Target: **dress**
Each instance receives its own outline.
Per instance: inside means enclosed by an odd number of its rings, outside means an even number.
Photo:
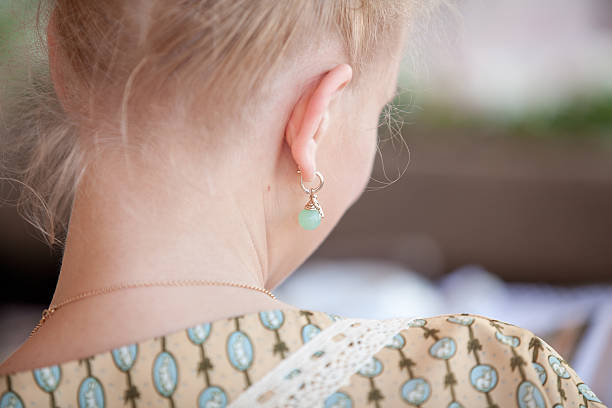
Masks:
[[[600,408],[605,406],[563,359],[545,342],[527,330],[502,322],[475,315],[460,314],[396,321],[392,327],[384,321],[363,321],[359,323],[323,312],[287,309],[273,310],[214,321],[82,359],[0,377],[0,407],[184,407],[271,406],[473,408],[483,407],[558,408],[580,407]],[[314,391],[309,394],[317,403],[302,404],[294,399],[277,406],[264,398],[239,402],[246,389],[254,389],[274,372],[283,374],[288,381],[295,375],[302,375],[301,388],[346,375],[341,386],[333,388],[331,393],[317,399]],[[333,363],[364,349],[368,337],[352,338],[348,331],[333,329],[341,323],[370,335],[386,327],[391,336],[364,360],[348,372],[335,369]],[[308,362],[332,356],[319,374],[299,371],[305,367],[298,364],[290,370],[293,356],[317,343],[317,335],[321,339],[313,352],[308,351]],[[368,322],[376,322],[376,326],[368,327]],[[336,352],[330,347],[334,344],[338,345]]]

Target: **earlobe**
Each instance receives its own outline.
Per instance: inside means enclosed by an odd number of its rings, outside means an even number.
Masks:
[[[352,77],[352,68],[346,64],[341,64],[324,74],[315,82],[308,87],[299,98],[287,123],[285,138],[291,149],[292,156],[298,167],[302,172],[303,179],[308,182],[312,181],[316,167],[316,154],[317,146],[321,141],[327,130],[330,120],[329,110],[331,102],[350,81]]]

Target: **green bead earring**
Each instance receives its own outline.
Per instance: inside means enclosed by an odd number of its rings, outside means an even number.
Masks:
[[[319,180],[319,185],[314,188],[306,188],[303,183],[301,170],[298,169],[297,172],[299,176],[300,184],[305,193],[309,195],[309,199],[304,208],[298,215],[298,219],[300,226],[306,230],[314,230],[319,226],[324,215],[323,211],[317,199],[316,193],[321,189],[324,183],[324,179],[321,173],[316,170],[314,174]]]

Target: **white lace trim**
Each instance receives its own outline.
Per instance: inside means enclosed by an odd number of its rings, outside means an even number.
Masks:
[[[228,406],[232,408],[247,407],[302,407],[321,406],[326,398],[343,386],[348,385],[352,375],[369,362],[374,355],[392,340],[393,336],[408,326],[413,319],[400,318],[387,320],[345,319],[337,321],[317,335],[311,340],[280,363],[261,379],[246,390]]]

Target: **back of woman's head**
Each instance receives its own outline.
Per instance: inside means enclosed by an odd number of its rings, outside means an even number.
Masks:
[[[213,135],[217,127],[252,123],[271,95],[282,93],[289,77],[309,65],[322,49],[335,50],[329,55],[351,65],[354,73],[351,86],[358,90],[360,81],[372,74],[387,44],[399,41],[397,27],[418,6],[409,0],[310,0],[306,1],[246,0],[61,0],[41,1],[38,23],[43,52],[43,67],[50,59],[55,70],[39,69],[32,86],[15,98],[26,102],[5,111],[2,119],[8,129],[11,117],[15,125],[5,136],[7,156],[17,158],[10,163],[9,177],[24,185],[19,203],[27,219],[43,233],[50,244],[62,242],[76,185],[91,156],[103,146],[139,144],[138,136],[172,118],[197,124]]]
[[[307,62],[306,58],[315,48],[338,44],[356,73],[362,72],[375,56],[375,50],[390,39],[388,35],[408,9],[407,2],[402,0],[319,0],[297,1],[251,0],[192,0],[174,1],[164,0],[110,1],[56,0],[52,13],[52,22],[57,32],[57,46],[70,63],[68,67],[85,86],[107,96],[110,89],[123,89],[130,78],[146,86],[133,86],[131,92],[139,95],[162,90],[165,97],[169,91],[178,92],[183,99],[186,89],[207,95],[236,97],[254,92],[285,63]]]

